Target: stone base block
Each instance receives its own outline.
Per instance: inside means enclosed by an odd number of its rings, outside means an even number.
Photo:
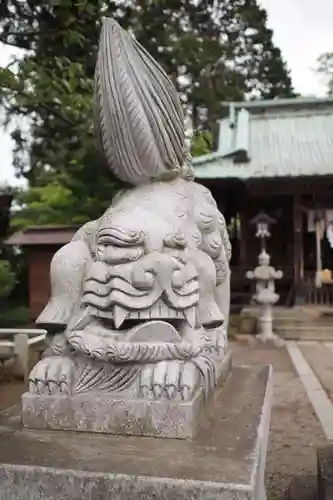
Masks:
[[[71,396],[40,396],[27,393],[22,396],[22,409],[23,425],[28,428],[37,429],[85,431],[112,434],[146,436],[174,438],[190,438],[195,434],[203,409],[204,403],[202,391],[198,391],[193,400],[186,402],[181,402],[133,400],[94,393]]]
[[[272,391],[271,367],[236,367],[225,385],[216,391],[209,404],[201,421],[198,432],[193,440],[165,439],[146,437],[107,435],[59,431],[30,430],[22,427],[18,409],[0,415],[0,500],[126,500],[135,499],[154,500],[158,499],[169,500],[265,500],[264,477]]]
[[[317,453],[318,477],[318,500],[332,500],[333,496],[333,445],[329,445],[319,449]]]
[[[29,393],[24,394],[22,398],[22,418],[24,427],[39,429],[87,431],[92,432],[172,438],[192,438],[196,433],[205,405],[203,390],[199,390],[191,401],[174,402],[166,400],[162,401],[132,400],[109,394],[94,393],[78,394],[70,396],[62,395],[37,395]],[[219,385],[223,384],[231,373],[231,353],[228,353],[219,367]]]
[[[289,493],[288,500],[319,500],[317,494],[317,475],[313,474],[302,476],[297,476],[292,479],[289,489]]]

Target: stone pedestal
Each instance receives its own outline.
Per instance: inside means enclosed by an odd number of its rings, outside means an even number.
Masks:
[[[97,392],[69,395],[39,395],[31,393],[24,394],[22,398],[22,420],[25,427],[38,429],[83,431],[116,434],[174,438],[192,438],[196,432],[205,407],[205,398],[203,388],[200,388],[191,401],[150,400],[152,401],[130,399],[116,395]],[[231,352],[225,356],[218,369],[219,375],[218,385],[223,385],[231,373]]]
[[[0,500],[120,500],[137,499],[154,500],[158,499],[169,500],[199,499],[204,500],[265,500],[264,476],[272,394],[271,367],[235,367],[227,383],[216,391],[200,423],[198,432],[193,440],[166,439],[146,437],[123,436],[57,431],[26,430],[22,426],[18,411],[3,413],[0,418]]]

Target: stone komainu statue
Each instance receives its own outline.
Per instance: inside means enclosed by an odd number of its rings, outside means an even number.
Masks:
[[[44,357],[33,369],[30,375],[30,392],[40,394],[59,394],[102,393],[117,394],[132,399],[189,401],[201,387],[208,395],[218,382],[221,363],[226,356],[227,346],[226,328],[229,311],[229,263],[231,250],[224,219],[208,189],[194,182],[191,161],[186,146],[183,115],[180,100],[169,78],[151,56],[112,19],[104,19],[95,75],[95,127],[107,164],[115,176],[133,186],[119,194],[101,218],[82,227],[70,242],[56,253],[51,264],[52,296],[37,321],[38,325],[47,329],[50,342]]]

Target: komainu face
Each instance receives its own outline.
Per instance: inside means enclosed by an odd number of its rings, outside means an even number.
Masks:
[[[228,264],[228,248],[225,241],[225,227],[223,218],[209,192],[201,186],[180,180],[169,183],[157,183],[127,192],[109,209],[101,219],[96,235],[94,259],[87,271],[83,287],[83,302],[93,316],[107,322],[117,337],[129,339],[134,332],[142,338],[151,337],[152,332],[149,323],[154,320],[162,321],[172,325],[170,336],[186,337],[195,330],[216,328],[223,324],[223,315],[216,301],[215,292],[217,284],[223,280]],[[172,340],[165,338],[159,338],[157,328],[155,341]]]
[[[217,383],[219,362],[224,358],[227,342],[224,321],[229,312],[229,273],[230,245],[223,218],[209,191],[193,182],[178,179],[170,182],[158,182],[134,188],[120,195],[100,219],[81,229],[71,242],[55,255],[51,267],[52,297],[39,319],[50,331],[53,323],[63,324],[64,336],[52,343],[53,354],[69,356],[74,370],[72,392],[84,392],[88,390],[127,391],[133,397],[159,398],[155,391],[167,385],[173,393],[172,398],[190,399],[200,385],[208,394]],[[53,366],[53,361],[49,359],[37,366],[33,374],[33,389],[44,372],[44,365]],[[164,398],[172,397],[163,390]]]

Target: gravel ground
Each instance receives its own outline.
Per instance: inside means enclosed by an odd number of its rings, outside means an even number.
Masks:
[[[0,411],[5,409],[18,403],[19,403],[21,395],[25,390],[25,384],[19,381],[12,378],[6,377],[0,377]]]
[[[248,365],[255,364],[272,364],[274,371],[274,401],[272,411],[270,438],[267,461],[266,476],[267,494],[268,500],[285,500],[287,496],[287,490],[292,479],[297,477],[306,482],[308,475],[316,473],[316,447],[327,444],[320,425],[316,417],[303,387],[294,370],[293,366],[285,349],[265,349],[257,347],[251,347],[246,343],[233,341],[232,346],[234,364]],[[0,410],[8,407],[19,402],[21,394],[26,390],[24,384],[9,378],[0,378]]]
[[[234,364],[272,364],[274,371],[274,398],[271,421],[269,444],[266,469],[267,500],[284,500],[288,498],[287,491],[291,480],[296,477],[301,479],[300,483],[306,483],[309,475],[316,474],[316,447],[327,444],[319,422],[308,399],[304,388],[297,376],[287,352],[285,349],[275,349],[251,348],[245,343],[232,343]]]

